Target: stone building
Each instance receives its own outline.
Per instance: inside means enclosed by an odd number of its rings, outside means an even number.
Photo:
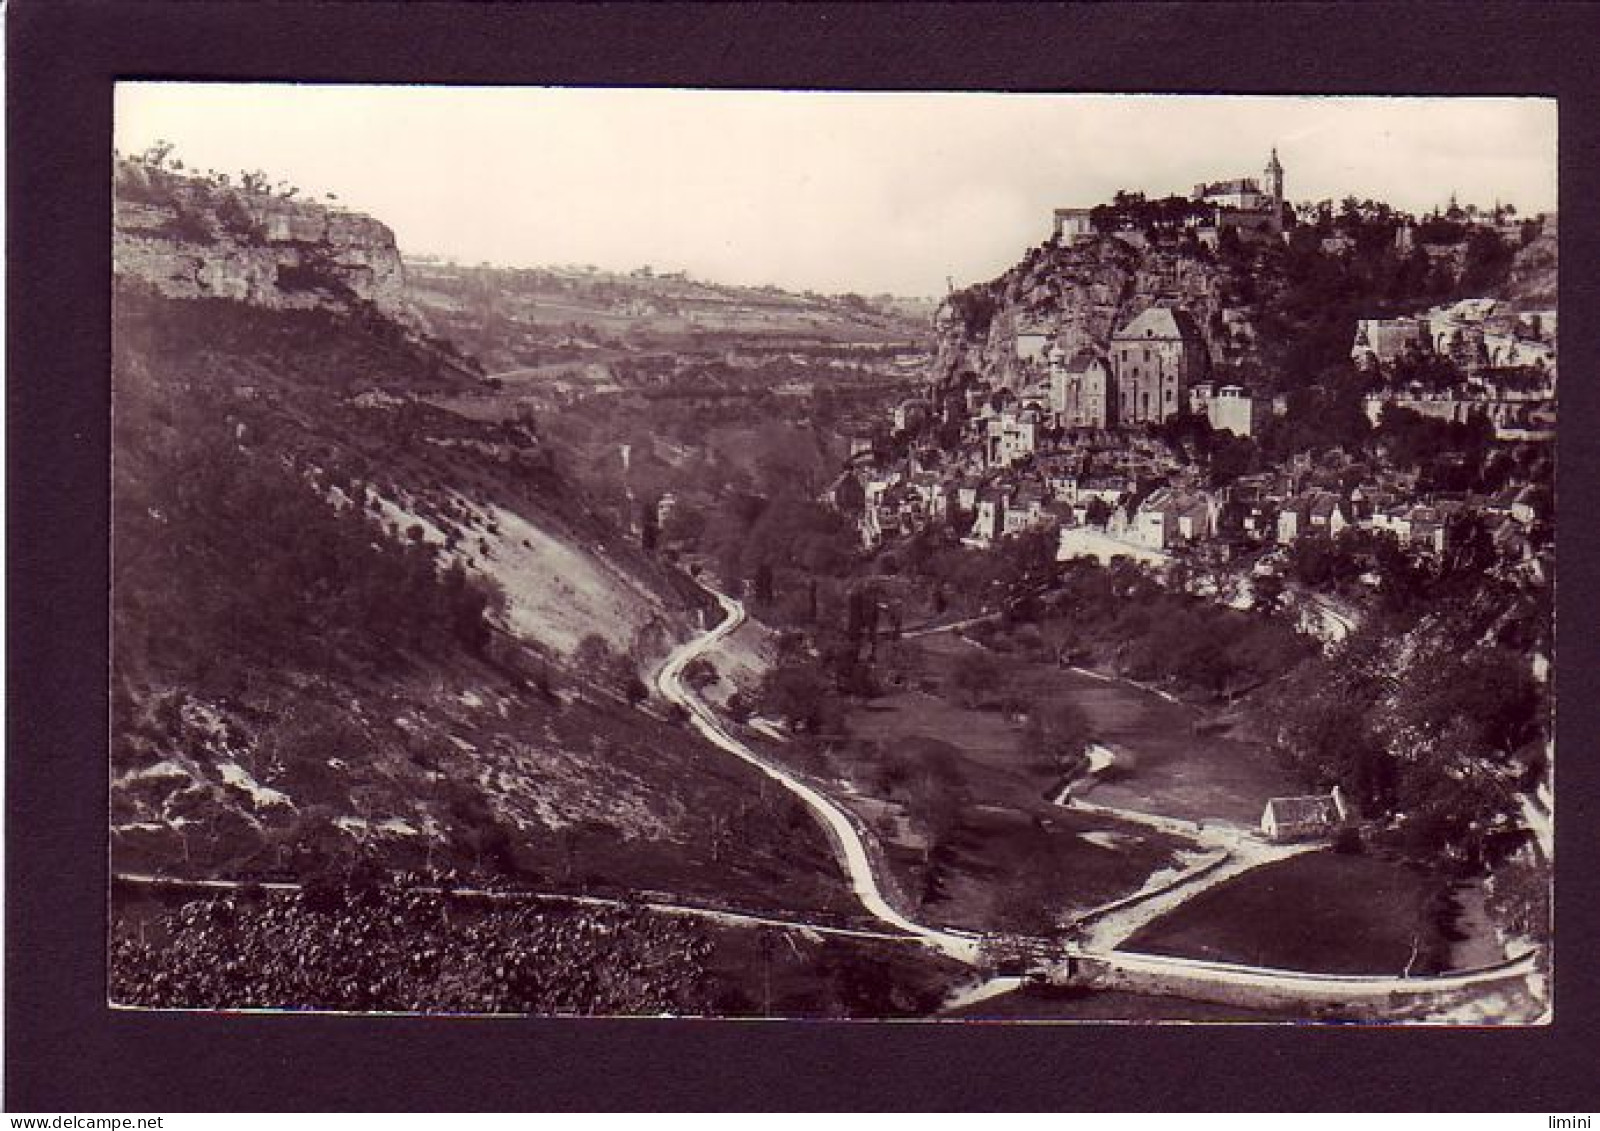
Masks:
[[[1118,424],[1160,423],[1181,412],[1188,399],[1190,386],[1204,379],[1210,363],[1201,331],[1186,310],[1160,306],[1149,308],[1111,336],[1110,355],[1116,395],[1113,411]]]
[[[1269,195],[1267,205],[1270,211],[1270,227],[1275,236],[1283,233],[1284,197],[1283,187],[1284,181],[1284,171],[1274,146],[1271,152],[1270,159],[1264,171]]]
[[[1359,367],[1370,368],[1392,364],[1408,352],[1428,348],[1430,344],[1427,328],[1415,317],[1358,319],[1350,356]]]
[[[1052,409],[1062,427],[1104,429],[1110,426],[1112,401],[1110,373],[1105,361],[1088,350],[1077,352],[1070,360],[1052,367],[1050,400]]]
[[[1033,454],[1037,447],[1038,439],[1038,425],[1031,415],[1007,411],[987,421],[985,458],[989,467],[1008,467]]]
[[[1268,198],[1254,178],[1238,178],[1217,182],[1197,184],[1192,193],[1192,200],[1219,207],[1258,212],[1266,206]]]
[[[1252,438],[1270,411],[1270,404],[1253,396],[1244,387],[1237,385],[1225,385],[1218,387],[1208,381],[1194,386],[1191,393],[1190,408],[1193,415],[1206,417],[1214,431],[1227,431],[1244,438]]]
[[[1242,235],[1256,233],[1280,237],[1284,230],[1284,171],[1274,147],[1261,182],[1254,178],[1241,178],[1195,185],[1191,200],[1216,208],[1214,222],[1196,229],[1197,238],[1205,245],[1216,248],[1223,230],[1232,228]]]
[[[1054,212],[1053,235],[1057,242],[1065,246],[1070,246],[1093,237],[1094,233],[1091,218],[1091,210],[1087,208],[1056,208]]]

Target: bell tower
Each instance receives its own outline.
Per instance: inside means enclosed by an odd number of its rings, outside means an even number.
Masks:
[[[1271,229],[1275,235],[1283,232],[1283,206],[1284,202],[1283,189],[1284,170],[1279,161],[1275,146],[1265,169],[1265,179],[1271,198]]]

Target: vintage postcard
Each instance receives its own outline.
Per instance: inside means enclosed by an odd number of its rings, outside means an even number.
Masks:
[[[129,1009],[752,1018],[1537,1025],[1550,1021],[1557,292],[1556,108],[1552,99],[1025,95],[119,82],[115,93],[109,1001]]]

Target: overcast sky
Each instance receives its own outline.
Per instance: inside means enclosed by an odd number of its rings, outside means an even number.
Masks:
[[[1550,100],[742,92],[124,83],[117,87],[116,147],[128,154],[166,138],[187,166],[231,172],[254,168],[374,215],[394,228],[403,251],[520,266],[579,263],[624,270],[645,264],[719,281],[804,289],[932,295],[998,274],[1048,234],[1053,207],[1100,203],[1121,187],[1156,195],[1189,191],[1196,181],[1258,175],[1275,144],[1291,201],[1370,196],[1417,213],[1457,195],[1463,204],[1508,201],[1527,214],[1556,207],[1556,107]]]

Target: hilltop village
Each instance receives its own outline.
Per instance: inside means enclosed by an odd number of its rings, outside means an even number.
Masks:
[[[985,548],[1028,531],[1057,531],[1059,558],[1129,559],[1161,569],[1181,560],[1279,574],[1286,549],[1310,534],[1332,541],[1346,530],[1388,534],[1412,556],[1437,559],[1468,549],[1484,553],[1488,568],[1543,584],[1552,564],[1548,455],[1556,417],[1557,320],[1552,291],[1537,277],[1541,254],[1554,246],[1555,216],[1518,222],[1513,209],[1451,209],[1419,220],[1366,201],[1291,207],[1284,198],[1284,170],[1274,149],[1263,176],[1197,185],[1190,197],[1152,201],[1122,192],[1110,206],[1056,210],[1051,237],[1000,281],[950,295],[935,317],[939,354],[925,391],[897,404],[879,428],[853,438],[851,463],[828,488],[827,501],[853,518],[869,548],[933,527],[951,528],[967,546]],[[1299,356],[1283,311],[1326,275],[1333,296],[1304,334],[1341,335],[1344,355],[1313,369]],[[1371,263],[1391,268],[1394,278],[1364,295],[1352,284]],[[1492,295],[1460,293],[1485,281],[1495,282]]]

